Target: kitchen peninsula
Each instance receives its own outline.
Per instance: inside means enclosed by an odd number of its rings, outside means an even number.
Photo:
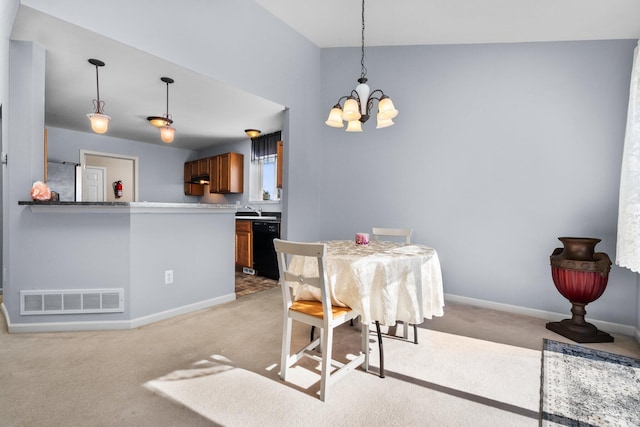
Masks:
[[[24,258],[28,273],[22,275],[24,282],[19,293],[7,295],[2,307],[10,332],[27,332],[114,329],[129,329],[185,313],[209,307],[235,299],[234,267],[235,247],[235,218],[236,206],[215,204],[126,202],[54,202],[20,201],[21,219],[32,233],[28,234],[30,253],[10,255]]]

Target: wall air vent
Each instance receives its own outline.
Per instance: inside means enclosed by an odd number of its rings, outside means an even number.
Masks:
[[[114,289],[57,290],[24,290],[20,292],[20,315],[61,314],[79,314],[124,312],[124,289],[120,288]]]

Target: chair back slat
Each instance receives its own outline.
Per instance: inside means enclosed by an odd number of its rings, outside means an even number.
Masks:
[[[285,271],[284,274],[285,281],[289,283],[293,283],[304,284],[316,287],[316,288],[320,288],[322,285],[321,281],[319,277],[309,277],[307,276],[294,274],[289,271]]]
[[[404,237],[406,245],[411,243],[412,229],[408,228],[392,228],[372,227],[372,233],[374,241],[378,241],[380,236],[397,237]]]

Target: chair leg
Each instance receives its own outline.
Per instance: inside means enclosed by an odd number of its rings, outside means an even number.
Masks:
[[[417,325],[415,324],[413,324],[414,336],[414,344],[418,344],[418,336]]]
[[[331,366],[332,350],[332,344],[333,332],[332,328],[328,327],[326,328],[322,328],[323,353],[321,367],[321,377],[320,400],[324,402],[327,397]]]
[[[283,328],[282,344],[281,357],[281,362],[280,377],[282,380],[286,380],[287,371],[289,364],[290,357],[291,341],[292,319],[287,316],[285,316]]]
[[[314,339],[315,331],[315,326],[311,326],[310,337],[310,341],[311,343]]]
[[[384,356],[382,338],[382,334],[381,334],[379,321],[375,321],[378,339],[379,347],[380,368],[380,372],[379,376],[380,378],[384,378],[385,377],[384,372]]]

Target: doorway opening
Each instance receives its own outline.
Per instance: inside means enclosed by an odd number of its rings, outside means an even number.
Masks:
[[[138,157],[80,150],[81,182],[79,186],[81,190],[82,201],[125,202],[138,202]],[[122,191],[119,196],[113,191],[109,191],[113,183],[122,182]]]

